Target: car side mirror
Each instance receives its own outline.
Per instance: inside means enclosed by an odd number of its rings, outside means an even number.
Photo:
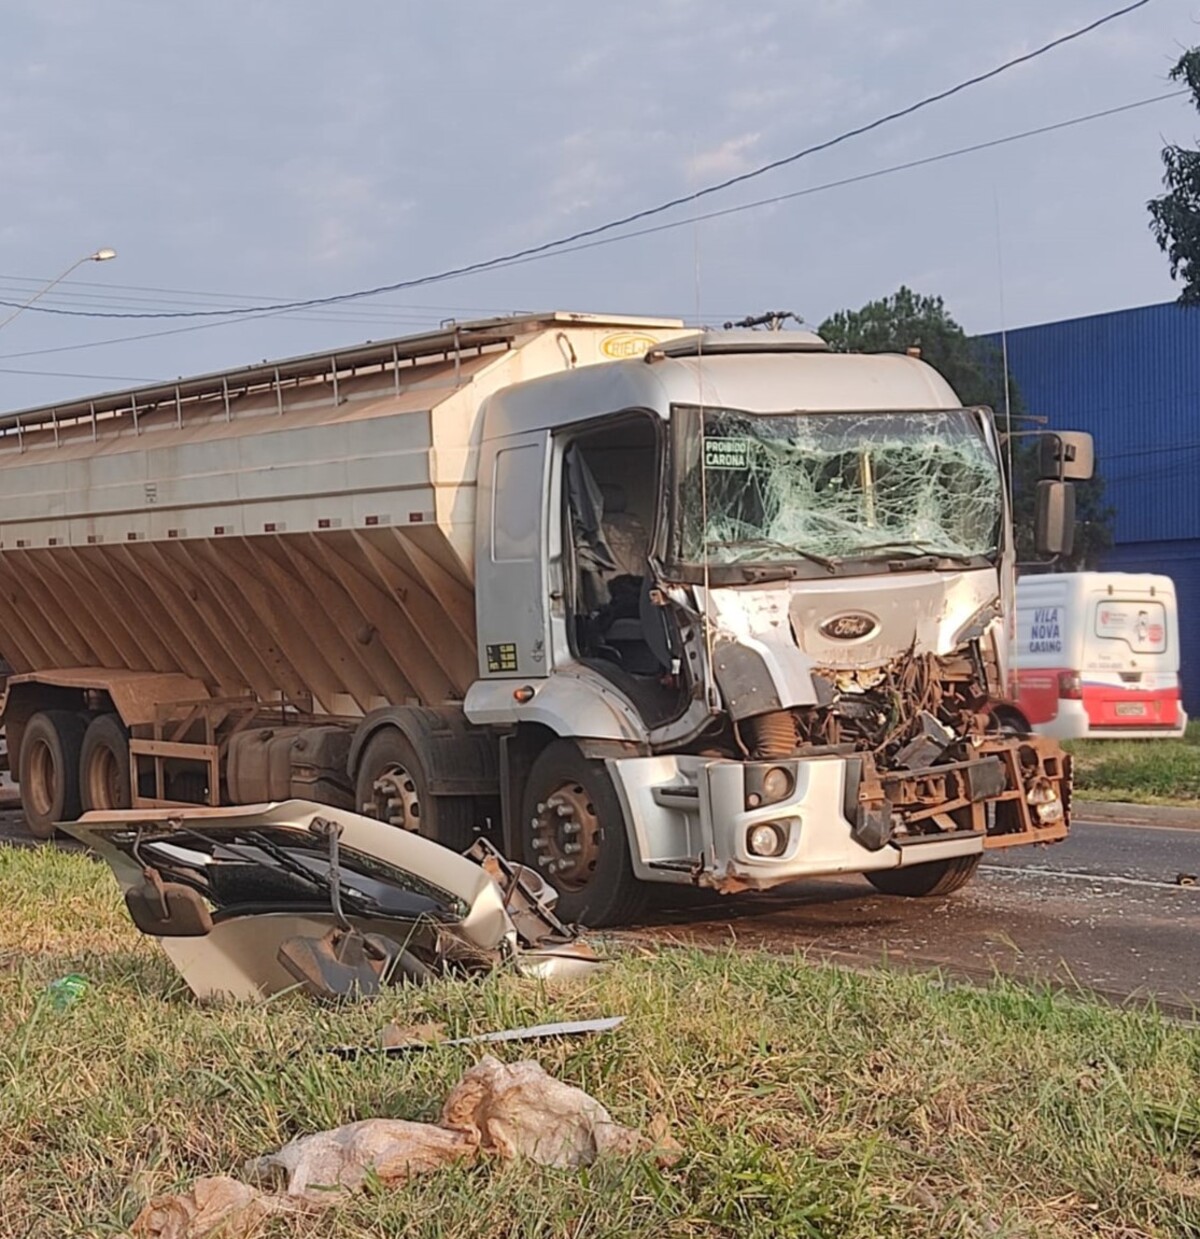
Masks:
[[[196,937],[208,935],[213,929],[212,915],[207,904],[197,891],[179,883],[163,881],[156,871],[151,871],[152,875],[140,886],[129,889],[125,894],[126,906],[135,925],[143,934],[159,937]]]
[[[1043,480],[1037,484],[1035,518],[1035,546],[1038,554],[1053,557],[1069,556],[1073,549],[1075,528],[1075,491],[1071,482]]]
[[[1094,443],[1091,434],[1084,432],[1061,431],[1044,433],[1040,436],[1039,475],[1043,480],[1066,481],[1085,481],[1091,479],[1094,473]]]

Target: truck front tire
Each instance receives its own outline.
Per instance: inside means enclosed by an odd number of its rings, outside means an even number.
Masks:
[[[471,797],[433,796],[429,791],[429,780],[425,764],[415,746],[395,727],[386,727],[375,734],[368,743],[359,762],[356,783],[356,801],[359,812],[421,835],[460,853],[470,847],[475,838],[474,803]]]
[[[885,894],[912,897],[931,897],[948,895],[965,885],[974,875],[982,859],[980,852],[969,855],[925,863],[909,867],[868,872],[865,876],[875,888]]]
[[[523,842],[524,862],[542,874],[560,893],[555,913],[563,920],[597,928],[632,921],[644,907],[646,887],[633,876],[623,812],[614,785],[602,762],[586,759],[571,741],[555,740],[535,759],[526,785],[520,833]]]
[[[37,839],[51,839],[57,822],[75,820],[81,813],[80,788],[80,761],[86,721],[79,714],[65,710],[49,710],[33,714],[24,730],[19,758],[19,778],[22,806],[27,827]]]

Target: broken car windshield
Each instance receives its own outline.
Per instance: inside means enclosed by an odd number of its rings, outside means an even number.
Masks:
[[[186,828],[140,842],[138,832],[114,836],[113,843],[137,860],[139,851],[170,881],[186,877],[221,911],[269,905],[324,909],[330,906],[330,882],[327,844],[315,836],[271,827],[208,835],[203,830]],[[369,855],[343,846],[340,850],[341,894],[349,909],[357,913],[402,919],[429,918],[458,918],[466,913],[460,901],[414,874]]]
[[[702,435],[698,407],[678,407],[674,410],[678,492],[675,546],[677,560],[686,565],[732,566],[810,560],[821,566],[876,558],[883,547],[961,560],[993,555],[996,550],[1002,510],[1001,475],[976,414],[964,409],[917,412],[754,414],[726,409],[705,409]]]

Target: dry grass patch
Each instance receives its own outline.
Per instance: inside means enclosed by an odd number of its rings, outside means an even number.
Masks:
[[[14,1236],[119,1235],[148,1195],[186,1184],[198,1175],[225,1173],[296,1135],[372,1116],[435,1119],[443,1096],[476,1054],[441,1046],[399,1061],[365,1057],[348,1064],[320,1051],[334,1043],[377,1043],[383,1025],[435,1021],[455,1035],[552,1020],[626,1014],[626,1026],[607,1037],[501,1050],[502,1058],[536,1057],[547,1070],[597,1096],[619,1121],[642,1129],[664,1114],[686,1155],[669,1170],[644,1161],[569,1172],[488,1163],[438,1174],[392,1193],[368,1193],[315,1223],[278,1218],[267,1235],[376,1236],[839,1236],[1175,1236],[1200,1233],[1198,1079],[1200,1042],[1195,1031],[1147,1013],[1126,1013],[1002,982],[985,991],[918,976],[849,972],[792,958],[746,952],[628,954],[594,982],[552,989],[507,976],[394,993],[375,1005],[331,1011],[292,994],[258,1008],[205,1008],[183,992],[161,954],[128,925],[108,872],[81,855],[0,849],[0,877],[9,902],[0,938],[0,1233]],[[70,971],[87,975],[90,989],[76,1005],[57,1015],[44,996],[47,983]]]

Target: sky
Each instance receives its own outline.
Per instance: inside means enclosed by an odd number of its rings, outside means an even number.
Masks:
[[[609,0],[603,5],[526,0],[519,4],[393,0],[208,0],[201,6],[134,0],[6,0],[0,20],[0,300],[20,304],[86,254],[111,246],[117,259],[81,265],[36,304],[43,307],[113,313],[227,308],[338,294],[418,277],[565,236],[754,168],[914,102],[1120,7],[1120,0],[754,0]],[[686,222],[670,230],[333,307],[248,320],[81,319],[27,310],[0,328],[0,410],[10,410],[423,330],[442,321],[546,308],[674,316],[710,325],[769,310],[791,310],[811,324],[907,285],[938,296],[969,332],[984,332],[1169,300],[1178,293],[1149,231],[1145,202],[1161,191],[1162,143],[1198,144],[1200,118],[1186,97],[965,156],[695,223],[690,216],[791,193],[1169,92],[1168,72],[1184,48],[1200,43],[1200,0],[1152,0],[1146,7],[991,81],[843,144],[646,223]]]

